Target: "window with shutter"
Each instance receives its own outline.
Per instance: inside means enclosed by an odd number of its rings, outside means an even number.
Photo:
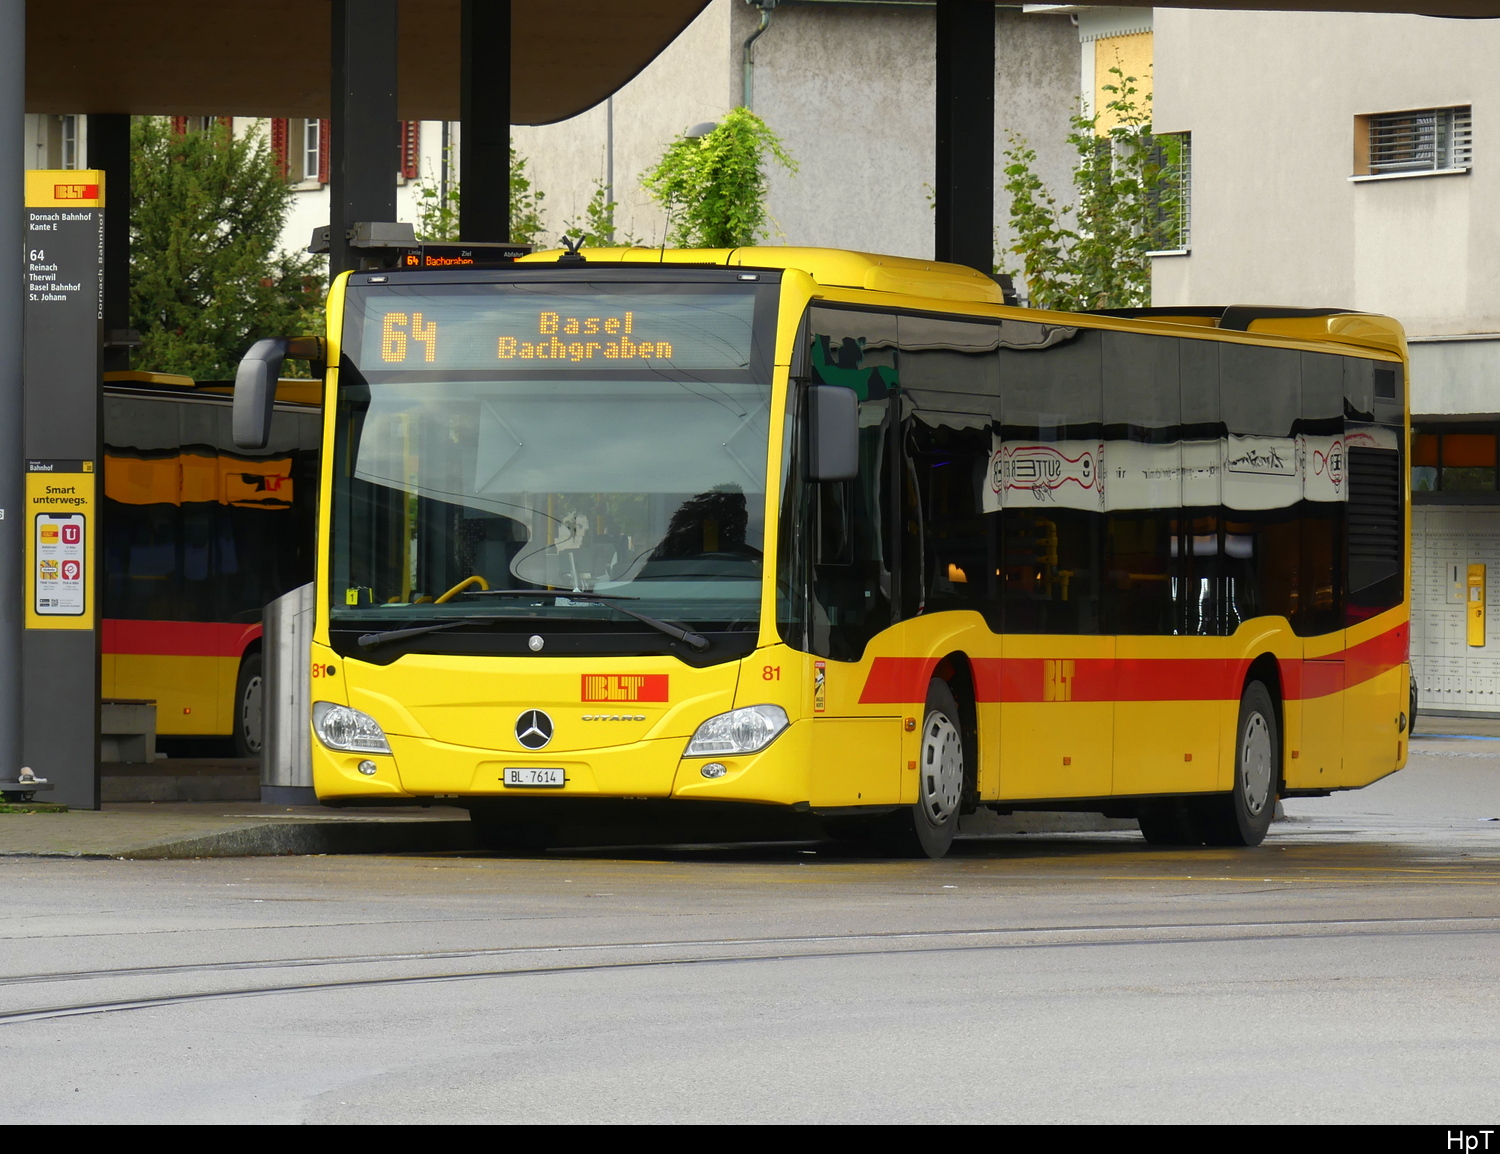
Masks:
[[[270,126],[270,142],[273,161],[284,180],[290,177],[288,149],[289,123],[286,118],[272,118]]]
[[[318,158],[316,171],[318,182],[325,184],[329,183],[330,161],[330,121],[326,119],[317,120]]]
[[[1162,167],[1162,180],[1150,197],[1152,213],[1159,232],[1153,243],[1152,255],[1175,255],[1187,253],[1191,247],[1191,133],[1157,134],[1152,145],[1156,162]]]
[[[1466,171],[1472,167],[1472,111],[1470,105],[1369,115],[1356,118],[1355,175],[1373,176]]]
[[[401,121],[400,138],[401,142],[400,175],[406,180],[416,179],[419,175],[420,149],[420,121]]]

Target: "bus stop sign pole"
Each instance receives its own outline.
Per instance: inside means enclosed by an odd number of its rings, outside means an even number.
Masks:
[[[22,768],[21,753],[22,512],[23,328],[24,272],[13,262],[25,246],[23,175],[25,164],[24,131],[25,99],[25,0],[0,0],[0,232],[11,255],[4,264],[12,270],[0,275],[0,779],[15,779]]]
[[[82,808],[98,807],[99,653],[99,495],[103,300],[104,173],[96,170],[31,170],[25,177],[24,310],[24,485],[19,520],[23,561],[22,702],[22,762],[52,786],[47,799]]]

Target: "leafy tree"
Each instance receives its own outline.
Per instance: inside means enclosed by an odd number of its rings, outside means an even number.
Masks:
[[[510,239],[517,243],[539,244],[545,231],[542,207],[545,193],[535,188],[527,170],[528,160],[510,149]],[[419,239],[434,241],[455,241],[460,239],[459,210],[462,194],[461,180],[449,181],[446,202],[439,186],[430,179],[423,179],[416,187],[418,214],[416,229]]]
[[[598,248],[619,246],[628,247],[638,244],[639,240],[627,234],[620,234],[616,222],[617,202],[609,198],[609,191],[602,180],[595,180],[593,192],[581,218],[572,218],[564,225],[564,234],[570,237],[577,237],[584,247]]]
[[[259,131],[237,138],[225,126],[176,134],[166,117],[137,117],[132,123],[130,324],[140,332],[143,342],[131,359],[140,368],[207,379],[231,378],[241,356],[256,339],[322,331],[323,258],[276,252],[293,195]]]
[[[1180,146],[1176,137],[1152,135],[1149,94],[1140,95],[1135,77],[1126,77],[1119,66],[1110,69],[1117,82],[1103,87],[1112,98],[1093,115],[1073,114],[1068,141],[1075,152],[1073,203],[1061,206],[1036,172],[1036,153],[1024,139],[1013,135],[1005,157],[1006,190],[1011,196],[1010,222],[1032,306],[1069,311],[1149,305],[1150,298],[1150,251],[1176,246],[1181,225]]]
[[[794,174],[798,166],[775,133],[751,110],[741,107],[730,111],[712,132],[700,138],[678,137],[669,145],[655,167],[643,177],[642,186],[668,213],[668,241],[683,247],[729,248],[754,244],[769,234],[765,197],[769,188],[765,168],[770,160]]]

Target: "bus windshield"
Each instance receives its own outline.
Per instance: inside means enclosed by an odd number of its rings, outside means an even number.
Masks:
[[[641,623],[607,602],[704,631],[754,631],[759,617],[770,387],[767,358],[758,355],[756,313],[763,285],[551,282],[373,287],[349,293],[340,381],[334,496],[333,628],[383,629],[472,617],[501,632],[538,628],[537,618],[576,623],[592,632],[641,632]],[[514,597],[518,590],[589,593],[590,599]]]

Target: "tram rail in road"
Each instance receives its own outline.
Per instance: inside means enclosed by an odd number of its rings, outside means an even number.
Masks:
[[[1396,937],[1500,934],[1500,916],[1401,918],[1096,926],[1056,926],[1001,929],[964,929],[785,937],[508,947],[495,949],[313,957],[15,975],[0,977],[0,987],[22,988],[61,982],[90,983],[168,977],[287,971],[311,968],[426,967],[421,973],[340,977],[311,982],[247,985],[224,989],[180,991],[0,1010],[0,1025],[90,1014],[115,1013],[198,1001],[463,981],[522,978],[650,967],[751,964],[958,951],[1041,950],[1111,946],[1148,946],[1339,937]],[[465,970],[450,963],[508,958],[536,960],[533,965]]]

